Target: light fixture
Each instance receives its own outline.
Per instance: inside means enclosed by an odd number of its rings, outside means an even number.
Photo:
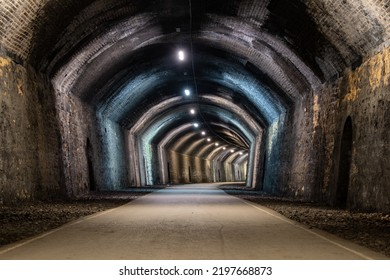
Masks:
[[[192,125],[196,128],[200,127],[199,126],[199,124],[197,123],[195,123]]]
[[[200,133],[204,136],[207,134],[205,133],[207,132],[203,131]]]
[[[234,153],[234,150],[232,149],[229,151],[232,153]]]
[[[219,146],[219,145],[218,141],[216,144],[215,142],[215,146]]]
[[[196,112],[195,109],[191,109],[190,112],[190,114],[195,115]]]
[[[178,53],[178,58],[180,61],[184,61],[185,57],[184,51],[180,50]]]
[[[207,141],[210,142],[211,142],[211,138],[207,138]]]
[[[191,93],[190,90],[186,89],[185,88],[184,93],[186,96],[190,96]]]
[[[238,153],[241,155],[243,155],[243,152]]]
[[[223,150],[226,150],[226,147],[223,147]]]

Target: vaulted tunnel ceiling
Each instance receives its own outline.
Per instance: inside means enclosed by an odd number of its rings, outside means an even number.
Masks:
[[[182,153],[207,157],[214,153],[210,145],[201,148],[199,140],[191,124],[196,121],[212,135],[229,145],[249,150],[254,158],[253,145],[276,120],[288,112],[297,100],[333,77],[347,67],[359,65],[362,57],[382,46],[389,36],[388,7],[383,8],[383,1],[367,0],[326,1],[270,0],[259,1],[249,0],[182,1],[176,0],[155,1],[125,0],[75,0],[61,1],[44,0],[40,1],[27,1],[1,7],[0,11],[19,25],[4,25],[0,31],[1,45],[16,58],[27,61],[33,66],[49,76],[57,93],[77,96],[94,108],[99,116],[113,121],[146,141]],[[185,61],[177,61],[177,50],[184,50],[186,57]],[[182,94],[187,86],[193,93],[188,99]],[[193,107],[197,110],[197,116],[192,116],[187,112]],[[267,147],[268,151],[274,142],[271,138]],[[23,14],[27,16],[22,20],[17,17]]]

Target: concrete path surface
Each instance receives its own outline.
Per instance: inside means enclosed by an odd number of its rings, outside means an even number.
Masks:
[[[311,230],[282,216],[271,210],[228,195],[211,184],[172,187],[149,194],[120,207],[84,218],[34,238],[0,248],[0,259],[61,259],[140,259],[188,259],[192,260],[259,259],[387,259],[383,256],[367,249],[325,233]]]

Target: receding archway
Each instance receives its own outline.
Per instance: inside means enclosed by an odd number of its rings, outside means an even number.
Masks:
[[[336,190],[335,205],[344,209],[347,205],[348,196],[348,192],[350,181],[350,174],[352,154],[353,135],[352,126],[352,122],[351,117],[348,117],[345,122],[342,136],[341,140],[340,155],[338,173],[337,188]]]

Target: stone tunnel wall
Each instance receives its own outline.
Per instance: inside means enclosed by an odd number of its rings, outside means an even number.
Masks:
[[[352,159],[350,173],[350,183],[348,195],[348,207],[358,209],[370,209],[384,211],[390,211],[390,48],[387,48],[370,58],[365,60],[361,66],[353,70],[347,70],[336,85],[326,87],[322,93],[321,108],[324,108],[321,117],[321,124],[324,128],[324,141],[325,151],[323,185],[323,190],[328,201],[333,202],[336,190],[341,138],[346,117],[351,117],[353,134],[352,153]]]
[[[98,151],[97,159],[99,184],[99,188],[103,190],[117,190],[125,188],[129,186],[129,160],[127,154],[128,153],[126,141],[126,134],[124,129],[117,123],[106,118],[98,117],[97,141]]]
[[[191,157],[171,150],[167,152],[167,159],[169,163],[169,176],[171,183],[176,184],[190,183],[194,183],[213,182],[212,171],[212,165],[210,161],[197,157]]]
[[[301,199],[323,201],[333,204],[335,200],[340,154],[341,139],[346,118],[351,117],[353,128],[353,141],[347,207],[354,209],[360,209],[386,211],[390,211],[390,82],[390,49],[386,48],[372,57],[367,59],[357,69],[347,69],[341,76],[326,84],[316,92],[303,98],[298,102],[292,117],[286,121],[283,149],[283,184],[280,189],[282,193]]]
[[[322,132],[322,128],[319,123],[320,110],[319,103],[319,95],[318,91],[316,94],[312,93],[305,96],[296,102],[295,106],[287,115],[283,128],[284,132],[281,148],[281,155],[282,161],[280,164],[282,172],[281,173],[280,194],[307,200],[321,200],[320,189],[321,173],[320,175],[321,165],[321,160],[323,157],[323,148],[321,142]]]
[[[7,56],[0,54],[0,185],[0,203],[10,203],[21,200],[44,199],[55,199],[65,195],[61,173],[60,135],[55,108],[55,97],[49,81],[30,67],[16,62]]]
[[[61,136],[61,147],[64,175],[64,180],[68,196],[71,197],[80,195],[90,190],[99,189],[103,189],[102,184],[104,180],[102,169],[102,161],[100,156],[102,153],[102,141],[98,134],[98,130],[97,119],[92,109],[73,95],[62,93],[57,93],[56,104],[60,126]]]
[[[247,166],[245,163],[241,164],[236,164],[229,162],[212,161],[197,157],[193,157],[181,154],[171,150],[167,152],[168,156],[170,178],[170,182],[175,184],[192,183],[222,182],[227,182],[242,181],[246,179]]]

